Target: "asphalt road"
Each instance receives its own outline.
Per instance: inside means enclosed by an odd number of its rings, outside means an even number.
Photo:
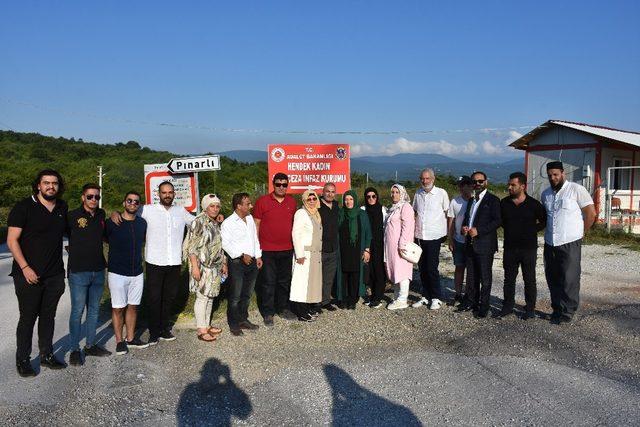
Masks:
[[[516,356],[502,350],[497,354],[470,354],[451,347],[444,349],[421,343],[404,344],[417,335],[416,320],[428,316],[416,309],[402,313],[391,313],[360,308],[354,313],[330,313],[350,326],[360,322],[377,322],[373,316],[383,319],[373,327],[377,330],[349,335],[342,323],[318,322],[310,325],[279,322],[273,330],[262,328],[253,335],[235,340],[225,332],[214,346],[196,341],[190,330],[177,330],[178,340],[124,356],[88,360],[85,366],[58,371],[43,370],[36,378],[24,379],[17,376],[14,364],[15,330],[18,314],[13,285],[8,276],[11,258],[1,251],[0,258],[0,339],[0,425],[117,425],[121,424],[154,425],[218,425],[237,424],[260,425],[420,425],[424,424],[487,425],[521,424],[634,425],[640,417],[640,383],[636,378],[627,380],[624,372],[617,376],[561,362],[557,358],[525,351]],[[66,291],[61,300],[56,321],[55,343],[60,355],[65,351],[70,297]],[[531,333],[551,335],[557,334],[539,319]],[[445,311],[425,324],[463,319]],[[108,322],[102,325],[106,346],[114,350]],[[631,328],[620,333],[628,333],[634,346],[638,339],[637,331]],[[325,345],[314,344],[327,336],[331,339]],[[394,324],[390,334],[382,328],[389,323]],[[377,344],[367,344],[370,335],[378,339]],[[498,321],[481,326],[496,329]],[[472,327],[476,320],[463,318]],[[38,351],[34,333],[34,357]],[[489,339],[500,338],[500,330]]]

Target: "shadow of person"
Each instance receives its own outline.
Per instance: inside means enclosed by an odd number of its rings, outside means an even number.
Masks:
[[[232,416],[246,421],[252,411],[252,405],[248,395],[233,382],[229,367],[214,358],[207,360],[201,370],[201,377],[198,382],[189,384],[181,394],[176,412],[177,426],[203,426],[207,425],[224,426],[231,426]]]
[[[362,387],[352,379],[350,375],[337,366],[332,364],[323,366],[323,371],[332,390],[333,405],[332,410],[332,426],[349,426],[356,425],[379,426],[397,425],[410,426],[422,426],[421,422],[408,408],[390,401]]]

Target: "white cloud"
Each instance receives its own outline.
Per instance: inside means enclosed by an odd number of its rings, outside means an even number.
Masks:
[[[358,143],[356,144],[350,144],[350,149],[351,155],[356,156],[361,156],[369,154],[373,154],[376,153],[376,149],[372,146],[368,144],[364,143]]]
[[[431,153],[449,156],[459,154],[477,154],[477,146],[472,140],[462,145],[455,145],[445,140],[420,142],[418,141],[411,141],[405,138],[397,138],[394,142],[383,147],[381,151],[383,154],[392,155],[402,153]]]
[[[488,141],[484,141],[482,145],[482,149],[485,154],[492,155],[499,155],[504,154],[504,147],[503,147],[498,144],[492,144],[492,143]]]
[[[507,146],[524,135],[514,130],[510,130],[508,134],[508,138],[504,141]]]

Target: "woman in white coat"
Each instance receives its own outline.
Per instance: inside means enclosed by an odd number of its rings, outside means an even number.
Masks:
[[[290,296],[292,308],[300,321],[310,322],[316,319],[311,313],[313,309],[312,304],[316,304],[322,301],[322,229],[321,217],[318,211],[319,200],[317,194],[311,190],[306,190],[302,196],[303,207],[295,213],[292,232],[295,262],[293,268]]]

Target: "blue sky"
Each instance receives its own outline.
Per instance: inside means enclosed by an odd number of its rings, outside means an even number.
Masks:
[[[233,149],[264,149],[268,143],[350,143],[354,154],[392,154],[398,152],[432,152],[463,158],[507,158],[519,155],[504,145],[533,126],[552,118],[585,122],[640,132],[640,1],[513,2],[501,1],[437,2],[418,1],[372,2],[173,2],[22,2],[3,5],[2,47],[0,74],[0,128],[109,143],[135,140],[148,147],[182,153],[218,152]],[[400,131],[393,134],[330,134],[342,130],[369,131]]]

